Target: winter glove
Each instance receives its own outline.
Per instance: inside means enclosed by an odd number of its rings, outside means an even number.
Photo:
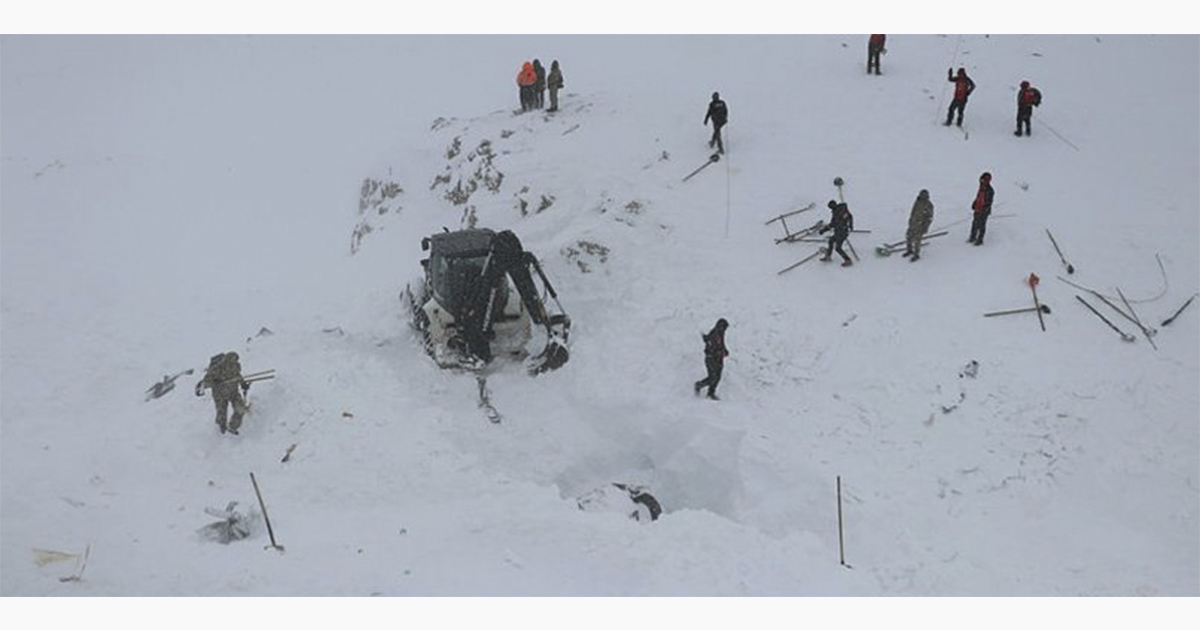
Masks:
[[[196,384],[195,390],[195,394],[197,397],[201,397],[204,395],[203,388],[203,382],[201,381]]]
[[[251,384],[248,382],[242,382],[241,385],[241,389],[243,394],[247,393],[249,389]]]

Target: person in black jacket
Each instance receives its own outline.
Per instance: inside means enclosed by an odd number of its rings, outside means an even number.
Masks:
[[[980,177],[980,182],[976,198],[972,204],[973,220],[968,242],[978,246],[983,244],[987,221],[991,211],[994,197],[994,190],[990,183],[992,177],[989,172],[984,172]]]
[[[723,369],[723,362],[729,353],[725,345],[724,335],[728,325],[728,321],[721,317],[709,333],[702,335],[705,345],[705,364],[707,371],[707,377],[694,383],[694,392],[697,396],[704,387],[708,387],[707,397],[714,400],[719,400],[716,394],[716,389],[721,377]]]
[[[826,262],[830,261],[832,253],[835,249],[843,259],[842,267],[847,267],[853,264],[852,259],[844,252],[843,245],[853,227],[853,217],[848,208],[847,204],[830,200],[827,205],[832,211],[831,220],[818,231],[822,234],[832,229],[833,234],[830,238],[821,261]]]
[[[536,80],[534,86],[533,93],[535,108],[540,109],[544,108],[544,100],[546,85],[546,71],[539,59],[533,59],[533,67],[536,74]]]
[[[721,132],[722,127],[727,123],[728,115],[726,103],[720,99],[718,92],[714,92],[704,120],[706,126],[711,118],[714,130],[709,143],[709,148],[717,147],[719,153],[724,154]]]

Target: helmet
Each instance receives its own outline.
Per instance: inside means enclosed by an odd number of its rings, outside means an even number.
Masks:
[[[1027,81],[1022,81],[1019,86],[1023,89],[1028,88],[1030,87],[1030,83]]]
[[[712,95],[712,98],[715,102],[715,100],[719,100],[719,93],[714,91]]]
[[[990,181],[992,177],[993,176],[989,173],[991,172],[985,172],[981,175],[980,179],[983,181]]]
[[[722,330],[728,328],[728,321],[723,318],[719,318],[716,323],[716,327]]]
[[[928,198],[929,194],[929,192],[927,189],[923,189],[919,191],[919,198]]]
[[[837,206],[837,202],[834,200],[830,200],[827,205],[827,207],[831,209],[835,209]]]
[[[966,74],[965,69],[966,68],[960,67],[957,72],[958,75],[963,76]]]

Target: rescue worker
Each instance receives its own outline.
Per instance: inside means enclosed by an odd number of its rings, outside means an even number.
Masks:
[[[716,145],[719,153],[724,154],[721,132],[722,127],[727,123],[728,115],[726,103],[720,99],[718,92],[714,92],[704,120],[706,126],[711,118],[713,125],[713,134],[708,146],[712,148]]]
[[[1031,135],[1031,119],[1033,107],[1039,106],[1041,101],[1041,96],[1040,91],[1032,87],[1028,81],[1022,81],[1020,85],[1020,89],[1017,95],[1017,127],[1014,135],[1018,136],[1022,136],[1022,123],[1024,126],[1024,135],[1027,136]]]
[[[525,61],[523,67],[517,77],[517,81],[519,88],[521,107],[523,112],[528,111],[533,108],[533,91],[537,79],[537,75],[532,63]]]
[[[930,200],[928,190],[921,189],[914,203],[910,214],[906,236],[906,250],[902,256],[911,257],[909,262],[916,262],[920,257],[921,239],[928,231],[934,217],[934,206]]]
[[[712,330],[702,336],[705,346],[705,364],[707,371],[707,377],[694,383],[694,392],[697,396],[704,387],[708,387],[707,398],[714,400],[720,400],[716,395],[716,388],[720,381],[723,369],[723,361],[729,354],[725,344],[724,335],[729,323],[723,318],[719,318]]]
[[[827,204],[831,211],[831,221],[820,228],[819,233],[823,233],[832,230],[833,234],[829,240],[824,255],[820,260],[824,262],[830,261],[832,253],[835,249],[843,259],[842,267],[847,267],[853,264],[851,257],[846,254],[842,246],[853,227],[853,217],[846,203],[839,203],[831,199]]]
[[[203,396],[204,389],[211,389],[216,409],[215,421],[222,435],[227,432],[237,435],[242,422],[243,415],[249,410],[242,395],[249,389],[249,385],[242,378],[238,354],[234,351],[213,356],[204,376],[195,388],[196,396]],[[227,407],[233,405],[233,413],[227,424]]]
[[[537,109],[542,109],[544,106],[544,100],[546,85],[546,71],[540,60],[536,59],[533,62],[533,66],[536,76],[534,87],[534,104]]]
[[[957,117],[956,126],[961,127],[964,113],[968,98],[975,88],[975,83],[968,77],[964,68],[960,67],[956,75],[948,68],[948,81],[955,83],[954,95],[948,110],[947,118],[944,125],[949,126],[957,110]]]
[[[976,197],[972,204],[973,220],[968,242],[978,246],[983,244],[987,221],[991,211],[994,197],[994,190],[990,183],[992,177],[989,172],[984,172],[980,177],[980,182]]]
[[[880,56],[885,50],[886,35],[880,34],[873,34],[869,36],[868,45],[868,54],[867,73],[870,75],[874,66],[874,74],[880,75]]]
[[[547,80],[547,86],[549,90],[550,106],[547,112],[554,112],[558,111],[558,103],[557,98],[558,90],[562,89],[564,85],[563,77],[557,60],[553,60]]]

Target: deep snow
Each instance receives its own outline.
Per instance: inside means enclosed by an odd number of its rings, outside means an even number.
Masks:
[[[1050,228],[1077,271],[1070,279],[1111,295],[1120,287],[1145,321],[1160,323],[1200,287],[1196,172],[1200,172],[1200,48],[1196,37],[892,36],[880,78],[863,74],[865,36],[538,38],[2,38],[2,115],[0,593],[22,595],[1200,595],[1200,415],[1197,304],[1153,339],[1126,344],[1078,303],[1044,231]],[[409,328],[398,294],[419,277],[420,237],[462,223],[467,204],[481,226],[513,229],[542,261],[574,321],[572,359],[563,369],[531,379],[515,363],[495,363],[487,384],[505,421],[492,426],[477,407],[472,377],[436,369]],[[192,396],[193,376],[163,398],[144,403],[142,392],[162,375],[204,366],[212,353],[234,349],[247,371],[276,367],[279,378],[253,387],[254,408],[239,439],[217,435],[209,399]],[[817,246],[773,243],[783,232],[767,218],[814,202],[798,224],[825,218],[837,175],[856,218],[859,264],[849,269],[813,262],[777,275]],[[200,539],[206,507],[256,506],[248,472],[256,472],[283,554],[270,551],[261,521],[250,540],[222,545]],[[534,54],[563,63],[562,112],[514,115],[518,62]],[[645,483],[667,511],[652,525],[577,508],[576,498],[612,482]],[[952,226],[915,263],[874,256],[874,245],[900,239],[918,189],[930,189],[937,226]],[[732,321],[721,403],[693,398],[689,384],[703,374],[699,336],[720,316]],[[729,102],[728,158],[681,183],[707,157],[704,109],[714,89]],[[965,66],[979,85],[965,113],[969,137],[943,127],[947,65]],[[966,246],[968,207],[981,171],[993,172],[997,206],[984,248]],[[486,139],[503,182],[456,207],[444,192],[476,169]],[[1012,137],[1015,85],[1026,78],[1045,93],[1031,139]],[[1040,275],[1039,298],[1053,308],[1042,333],[1033,315],[983,319],[983,312],[1030,305],[1029,273]],[[34,564],[34,548],[80,553],[92,547],[83,580],[61,583],[75,563]],[[402,194],[359,213],[363,178],[399,184]],[[839,565],[835,478],[842,476],[848,570]],[[351,256],[352,231],[366,220],[372,228]],[[980,362],[977,378],[958,376],[969,360]],[[1133,327],[1085,293],[1121,329]]]

